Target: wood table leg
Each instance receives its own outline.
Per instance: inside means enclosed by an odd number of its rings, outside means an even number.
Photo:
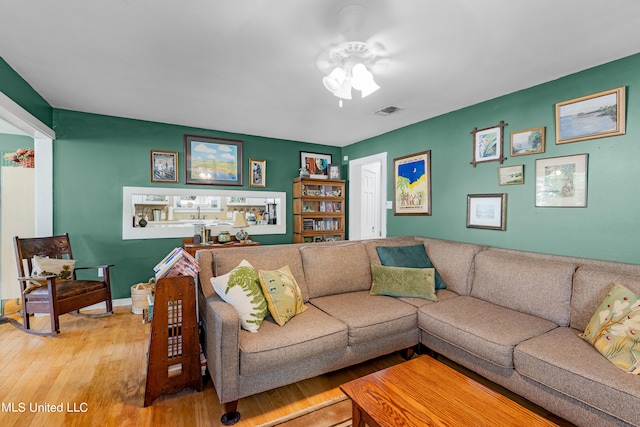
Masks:
[[[362,409],[356,403],[352,401],[352,427],[365,427],[365,422],[362,416]]]

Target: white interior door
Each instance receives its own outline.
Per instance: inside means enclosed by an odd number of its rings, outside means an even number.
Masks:
[[[361,239],[372,239],[377,237],[380,230],[378,203],[377,199],[379,198],[378,189],[378,184],[379,180],[378,175],[379,163],[363,166],[361,173],[361,199],[360,212],[361,226],[360,235]]]
[[[349,161],[348,183],[349,187],[349,220],[348,239],[353,240],[386,237],[386,206],[387,152]]]

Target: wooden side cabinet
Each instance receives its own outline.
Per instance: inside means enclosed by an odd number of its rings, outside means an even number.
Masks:
[[[344,208],[345,186],[345,180],[339,180],[301,178],[295,178],[293,184],[294,239],[294,243],[311,243],[316,242],[344,240],[345,220]]]
[[[156,285],[148,358],[147,373],[144,404],[145,408],[152,404],[154,400],[164,394],[177,392],[185,388],[191,388],[199,391],[203,391],[203,384],[200,363],[200,350],[198,330],[198,323],[196,315],[196,287],[193,278],[188,275],[159,279]]]

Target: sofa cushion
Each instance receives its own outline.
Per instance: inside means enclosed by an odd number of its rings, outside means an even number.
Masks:
[[[640,296],[640,274],[633,274],[617,270],[606,269],[597,267],[579,267],[575,273],[573,290],[571,304],[571,327],[582,331],[585,329],[592,316],[613,285],[614,284],[621,284],[636,294]]]
[[[258,333],[252,334],[241,330],[239,339],[240,353],[240,375],[252,375],[275,370],[297,364],[320,355],[345,349],[347,345],[347,326],[313,306],[308,305],[304,313],[294,317],[282,327],[278,325],[268,316],[263,323]]]
[[[483,249],[483,246],[433,239],[422,238],[421,240],[425,246],[428,255],[432,263],[442,277],[446,284],[448,289],[460,295],[469,295],[474,272],[474,258],[477,253]]]
[[[435,302],[421,298],[409,297],[399,297],[397,299],[408,304],[410,304],[417,308],[423,305],[428,304],[432,304]],[[437,301],[442,301],[460,296],[452,291],[445,289],[435,291]]]
[[[596,348],[599,352],[614,364],[627,372],[636,374],[640,373],[640,298],[622,285],[616,284],[610,291],[594,314],[581,337]]]
[[[379,266],[372,263],[372,284],[370,292],[371,295],[384,295],[398,297],[413,297],[422,298],[433,301],[437,301],[435,293],[435,281],[433,268],[411,268],[387,266]]]
[[[294,245],[274,245],[267,248],[259,246],[241,248],[230,248],[210,251],[214,252],[213,261],[213,271],[216,276],[226,273],[235,267],[238,263],[244,259],[251,263],[256,270],[275,270],[285,265],[289,265],[292,274],[301,290],[304,301],[308,300],[309,296],[300,254],[298,247]],[[264,255],[268,252],[268,256]]]
[[[211,284],[222,300],[232,305],[238,314],[242,328],[250,332],[257,332],[262,323],[264,318],[268,313],[267,302],[261,288],[257,272],[246,260],[242,260],[237,267],[225,274],[217,277],[211,278]]]
[[[348,329],[349,345],[355,345],[367,343],[384,337],[388,337],[406,332],[417,328],[416,308],[391,297],[370,295],[368,291],[359,291],[310,299],[311,304],[347,325]]]
[[[300,248],[304,268],[304,272],[309,291],[309,298],[315,298],[327,295],[366,290],[370,289],[372,281],[369,258],[363,245],[358,243],[351,243],[331,246],[304,246]]]
[[[259,281],[268,305],[270,314],[278,325],[282,326],[293,317],[305,311],[307,308],[304,304],[300,290],[287,265],[276,270],[271,271],[261,270],[258,271]]]
[[[418,326],[424,331],[459,348],[463,349],[479,357],[502,367],[513,368],[513,350],[516,345],[525,340],[546,332],[558,326],[553,322],[494,304],[469,296],[462,296],[431,304],[422,305],[418,310]]]
[[[385,266],[405,267],[416,268],[434,268],[426,252],[426,248],[422,244],[407,246],[377,246],[376,248],[381,264]],[[435,269],[435,289],[445,289],[446,285],[439,273]]]
[[[471,292],[471,296],[502,306],[543,318],[554,322],[561,326],[569,326],[570,312],[570,305],[573,275],[576,268],[575,264],[569,263],[543,262],[523,256],[512,256],[488,250],[478,253],[475,259],[475,275]]]
[[[572,328],[560,327],[540,336],[532,338],[516,346],[514,353],[514,365],[519,374],[579,401],[583,402],[632,425],[640,425],[640,412],[637,407],[637,403],[640,398],[640,382],[637,376],[627,374],[612,364],[578,335],[580,331]]]

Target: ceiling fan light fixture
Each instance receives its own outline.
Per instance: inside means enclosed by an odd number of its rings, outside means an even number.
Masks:
[[[329,75],[323,78],[323,83],[326,89],[335,94],[338,90],[339,91],[344,81],[346,76],[346,72],[340,67],[336,67]]]

